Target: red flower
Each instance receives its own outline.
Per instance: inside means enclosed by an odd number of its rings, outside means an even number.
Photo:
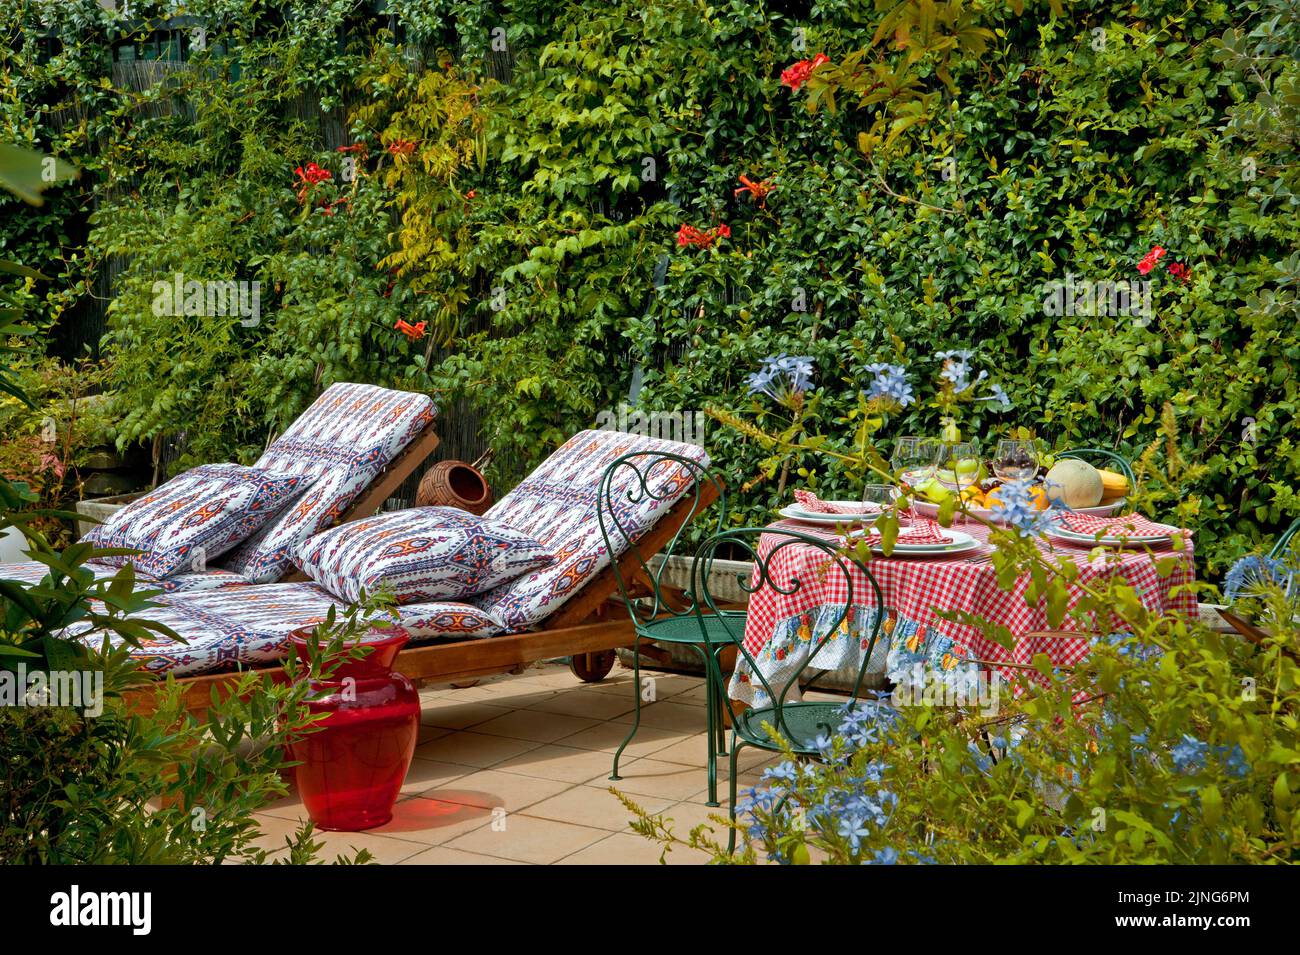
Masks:
[[[787,86],[793,91],[798,91],[816,69],[823,64],[829,61],[829,57],[823,53],[817,53],[812,60],[801,60],[781,72],[781,84]]]
[[[427,322],[423,321],[413,325],[399,319],[396,323],[394,328],[406,335],[413,342],[425,337]]]
[[[1173,262],[1168,267],[1168,273],[1184,284],[1190,280],[1191,276],[1190,268],[1185,264],[1177,262]]]
[[[313,185],[332,179],[332,173],[312,161],[305,168],[301,166],[297,167],[295,171],[296,181],[302,185],[297,194],[300,202],[304,200],[308,192]]]
[[[1153,246],[1150,250],[1137,265],[1137,269],[1141,274],[1145,275],[1151,272],[1159,259],[1167,253],[1165,248],[1158,246]]]
[[[340,153],[356,153],[364,156],[368,154],[367,145],[363,142],[356,143],[337,147],[336,151]]]
[[[728,225],[722,224],[705,232],[687,224],[682,224],[676,236],[678,246],[692,245],[704,248],[710,247],[719,238],[730,238],[731,231]]]
[[[395,156],[408,156],[413,153],[416,147],[417,142],[399,139],[394,141],[387,147],[389,152]]]
[[[739,180],[743,186],[734,190],[734,195],[738,196],[743,193],[747,192],[759,203],[760,207],[765,208],[766,197],[776,188],[771,179],[763,180],[759,182],[754,182],[744,175],[740,175]]]

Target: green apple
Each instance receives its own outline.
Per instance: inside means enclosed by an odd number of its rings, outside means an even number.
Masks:
[[[951,495],[952,491],[937,478],[931,478],[917,489],[918,493],[932,503],[940,504]]]

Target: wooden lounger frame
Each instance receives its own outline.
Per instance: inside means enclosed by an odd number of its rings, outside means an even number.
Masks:
[[[419,683],[459,682],[516,670],[528,664],[557,657],[599,653],[632,646],[635,640],[634,622],[621,606],[613,607],[610,600],[619,591],[613,566],[596,575],[535,631],[487,638],[438,642],[410,647],[399,654],[393,668]],[[702,482],[695,493],[689,493],[655,523],[638,543],[640,553],[647,556],[660,552],[691,517],[713,504],[719,492],[713,482]],[[219,692],[233,683],[242,672],[274,672],[278,665],[258,669],[178,678],[187,710],[198,712],[209,707],[214,687]],[[629,551],[617,562],[625,580],[635,580],[646,572],[635,551]],[[153,708],[154,688],[151,684],[128,693],[128,705],[146,711]]]

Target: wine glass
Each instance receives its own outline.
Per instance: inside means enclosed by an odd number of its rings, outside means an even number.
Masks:
[[[1033,441],[1014,439],[999,440],[992,464],[995,475],[1005,481],[1026,481],[1036,477],[1038,470],[1038,458]]]
[[[891,458],[891,467],[899,483],[913,489],[921,487],[934,477],[943,449],[942,445],[937,439],[912,436],[896,438],[893,454]]]
[[[953,484],[959,492],[976,484],[980,478],[981,463],[976,442],[970,441],[959,441],[946,446],[946,470],[950,473],[944,474],[944,482]]]
[[[892,506],[895,498],[895,489],[892,485],[874,484],[865,485],[862,498],[864,505],[871,506],[863,510],[872,509],[882,511],[886,510]]]

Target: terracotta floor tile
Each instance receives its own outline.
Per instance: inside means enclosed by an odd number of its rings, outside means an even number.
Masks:
[[[707,718],[704,708],[691,704],[673,702],[669,700],[662,700],[648,705],[643,704],[640,713],[640,725],[691,733],[703,732],[707,725]],[[634,714],[630,712],[622,716],[616,717],[611,721],[629,724],[633,722]]]
[[[417,747],[416,755],[423,758],[484,768],[537,747],[540,743],[468,731],[460,731]]]
[[[607,830],[536,818],[520,814],[514,814],[502,818],[500,827],[486,826],[451,841],[448,846],[455,849],[525,862],[544,864],[553,863],[598,841],[609,834]]]
[[[612,755],[627,736],[631,724],[604,722],[559,740],[560,745],[607,752]],[[622,754],[624,759],[647,756],[681,739],[685,734],[643,724]]]
[[[423,797],[490,809],[503,808],[510,812],[518,811],[564,791],[573,784],[567,782],[541,779],[492,769],[478,771],[461,777],[450,783],[427,790]]]
[[[550,743],[599,724],[598,720],[570,716],[534,710],[517,710],[475,725],[474,732],[542,743]]]
[[[575,689],[555,694],[553,698],[530,705],[529,709],[597,720],[607,720],[628,713],[633,709],[634,703],[630,689],[623,695],[600,693],[587,689]]]
[[[561,859],[558,865],[659,865],[662,855],[664,864],[671,865],[693,864],[697,865],[706,864],[710,861],[710,856],[704,852],[680,846],[663,855],[663,846],[634,833],[617,833]]]
[[[609,782],[611,786],[625,793],[660,797],[678,800],[686,799],[706,786],[707,778],[703,767],[685,766],[648,757],[631,761],[620,767],[621,780]]]
[[[402,795],[417,795],[434,788],[447,785],[454,780],[478,771],[476,767],[417,757],[413,759],[401,790]]]
[[[474,725],[512,712],[512,708],[475,701],[464,701],[450,697],[445,697],[424,706],[421,713],[421,723],[430,727],[454,730],[466,729]]]
[[[590,785],[582,785],[573,787],[559,794],[535,804],[524,810],[524,815],[616,831],[626,831],[635,817],[614,794],[606,788]],[[649,812],[654,813],[667,809],[671,804],[670,800],[647,796],[636,796],[636,801]]]
[[[537,778],[577,783],[583,782],[609,774],[612,763],[612,754],[602,750],[590,750],[559,744],[547,744],[498,763],[494,768],[499,770]]]
[[[396,864],[403,865],[522,865],[526,863],[454,849],[443,846],[439,846],[426,849]]]

